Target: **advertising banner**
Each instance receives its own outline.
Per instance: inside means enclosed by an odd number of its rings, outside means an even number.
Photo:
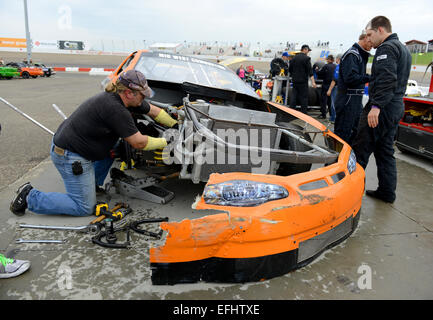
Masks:
[[[26,48],[26,39],[18,38],[0,38],[0,47],[15,48]]]
[[[84,42],[82,41],[75,41],[59,40],[57,44],[58,44],[58,49],[63,50],[84,50]]]
[[[36,51],[54,51],[58,50],[57,41],[55,40],[34,40],[33,43],[33,50]]]

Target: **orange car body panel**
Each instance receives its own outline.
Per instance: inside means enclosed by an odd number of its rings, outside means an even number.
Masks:
[[[352,149],[329,130],[325,134],[332,136],[344,144],[337,163],[307,172],[288,176],[262,175],[243,173],[212,174],[207,184],[215,184],[232,180],[249,180],[275,184],[285,187],[289,193],[288,198],[272,201],[253,207],[230,207],[206,204],[202,198],[197,204],[196,209],[213,209],[225,212],[203,216],[199,216],[195,219],[178,222],[163,222],[160,227],[168,232],[165,245],[150,249],[150,263],[165,263],[182,262],[206,259],[211,257],[232,258],[247,258],[264,256],[292,250],[298,248],[299,243],[331,229],[359,212],[363,195],[365,172],[359,164],[352,174],[348,173],[347,164]],[[305,120],[320,130],[327,130],[323,124],[295,110],[270,102],[270,105]],[[310,191],[299,190],[299,185],[323,179],[328,183],[328,187]],[[344,180],[334,183],[330,177],[342,171],[346,172]]]

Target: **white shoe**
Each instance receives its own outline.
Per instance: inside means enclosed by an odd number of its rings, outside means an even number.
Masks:
[[[30,265],[30,261],[24,260],[17,260],[9,258],[6,258],[4,255],[0,254],[0,279],[3,279],[15,277],[23,273],[29,269],[31,264]]]

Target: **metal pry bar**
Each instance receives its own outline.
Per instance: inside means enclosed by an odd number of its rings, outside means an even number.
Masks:
[[[1,97],[0,96],[0,101],[1,101],[23,116],[37,125],[44,130],[52,135],[54,135],[54,132],[53,132],[44,126],[40,123],[29,116],[25,113],[20,110],[16,107]]]
[[[62,118],[66,120],[67,118],[67,117],[56,104],[52,104],[53,108],[62,116]]]
[[[57,244],[64,243],[67,241],[65,240],[29,240],[20,238],[15,240],[16,243],[55,243]]]

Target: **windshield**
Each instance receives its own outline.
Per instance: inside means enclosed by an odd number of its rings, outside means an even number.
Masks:
[[[164,81],[176,83],[181,83],[188,82],[204,86],[222,89],[226,89],[249,95],[258,98],[253,89],[244,82],[232,71],[221,65],[191,57],[165,53],[143,52],[135,68],[140,71],[150,80]]]

